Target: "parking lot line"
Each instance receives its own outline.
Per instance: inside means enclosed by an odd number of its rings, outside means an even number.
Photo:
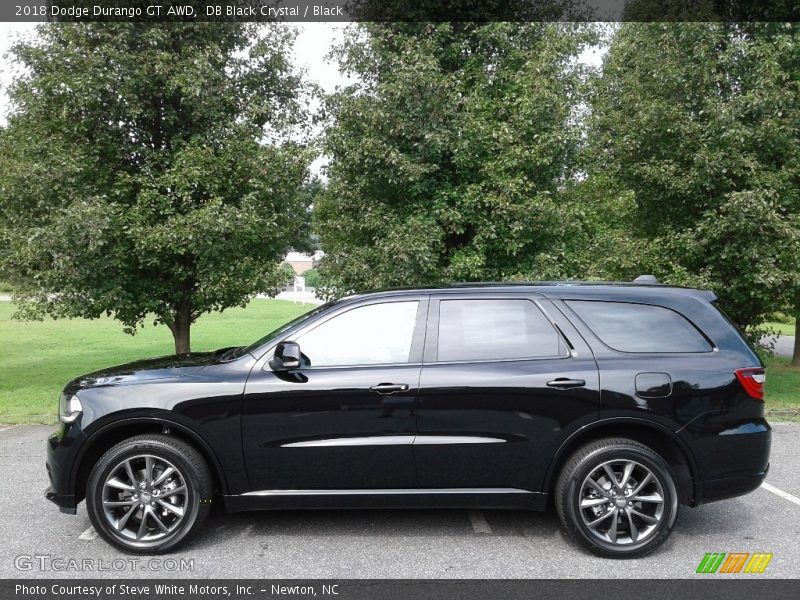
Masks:
[[[82,540],[86,540],[88,541],[96,539],[97,533],[94,528],[90,526],[90,527],[79,535],[78,539]]]
[[[468,516],[474,531],[479,534],[491,534],[492,530],[482,512],[478,510],[467,511]]]
[[[760,486],[768,491],[793,503],[800,506],[800,498],[788,493],[765,482]]]

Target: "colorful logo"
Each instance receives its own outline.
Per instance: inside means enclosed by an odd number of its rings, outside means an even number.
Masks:
[[[697,568],[696,572],[705,574],[724,573],[728,574],[735,573],[746,573],[750,574],[763,573],[773,557],[773,553],[706,553]]]

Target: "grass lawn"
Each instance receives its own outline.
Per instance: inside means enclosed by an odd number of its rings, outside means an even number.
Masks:
[[[0,302],[0,423],[55,423],[57,402],[61,389],[70,379],[90,371],[143,358],[175,353],[172,337],[167,327],[149,325],[132,336],[124,334],[119,323],[107,318],[95,320],[74,319],[48,320],[41,322],[26,322],[10,319],[16,308],[10,302]],[[245,345],[313,307],[280,300],[253,300],[246,309],[237,308],[202,316],[192,328],[192,351],[205,351],[227,346]]]
[[[125,335],[118,323],[110,319],[86,320],[81,319],[35,322],[23,322],[10,319],[15,309],[11,303],[0,301],[0,423],[54,423],[58,396],[67,381],[86,372],[139,359],[173,353],[173,340],[167,327],[146,327],[133,336]],[[244,309],[231,309],[223,313],[202,316],[192,330],[192,349],[196,351],[212,350],[221,347],[247,344],[313,307],[279,300],[254,300]],[[773,357],[766,360],[768,367],[766,402],[769,411],[779,411],[770,418],[800,419],[800,369],[791,367],[787,358]]]
[[[767,377],[765,394],[768,413],[776,412],[772,418],[780,417],[785,418],[800,419],[800,368],[792,367],[789,358],[774,356],[766,359]]]
[[[795,336],[795,326],[794,322],[790,323],[768,322],[764,325],[783,335],[791,336]]]

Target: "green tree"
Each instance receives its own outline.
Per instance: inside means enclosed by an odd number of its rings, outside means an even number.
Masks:
[[[302,273],[302,275],[305,279],[305,285],[310,288],[319,288],[324,285],[319,272],[319,268],[312,268]]]
[[[171,328],[177,353],[190,351],[190,325],[203,313],[245,304],[254,292],[273,293],[283,280],[278,261],[296,238],[306,215],[305,196],[298,193],[311,158],[309,150],[294,140],[305,125],[308,87],[291,65],[292,29],[229,23],[158,25],[110,23],[102,24],[52,24],[40,27],[37,39],[14,46],[13,54],[25,73],[9,90],[13,105],[8,126],[0,141],[0,272],[15,285],[21,317],[116,317],[130,333],[150,318]]]
[[[449,281],[564,276],[563,255],[569,216],[557,197],[569,177],[580,135],[575,112],[581,97],[582,67],[574,61],[580,49],[594,37],[590,28],[564,24],[472,23],[371,23],[352,29],[343,46],[335,52],[345,70],[359,80],[327,98],[326,108],[333,121],[324,138],[324,149],[330,159],[328,184],[315,206],[315,224],[326,254],[319,271],[333,294],[354,290]]]
[[[585,185],[629,195],[624,206],[609,206],[608,220],[626,225],[628,238],[620,237],[618,227],[612,225],[609,257],[601,267],[607,273],[625,278],[650,271],[666,282],[708,286],[716,290],[732,320],[745,327],[757,326],[772,312],[791,302],[800,311],[798,288],[800,256],[800,97],[797,25],[710,23],[642,24],[630,23],[620,26],[606,57],[602,75],[595,83],[589,131],[591,165]]]
[[[299,236],[292,249],[300,252],[311,253],[320,250],[319,236],[312,229],[313,212],[317,199],[324,188],[325,184],[317,174],[313,174],[303,185],[301,191],[303,203],[307,208],[303,225]]]

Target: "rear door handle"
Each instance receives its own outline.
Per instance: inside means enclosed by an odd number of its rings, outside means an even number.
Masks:
[[[370,387],[370,391],[375,392],[379,394],[391,394],[396,392],[405,391],[409,389],[409,384],[402,384],[382,383],[377,385]]]
[[[558,378],[557,379],[547,382],[546,386],[558,389],[565,389],[576,388],[585,386],[585,380],[580,379]]]

